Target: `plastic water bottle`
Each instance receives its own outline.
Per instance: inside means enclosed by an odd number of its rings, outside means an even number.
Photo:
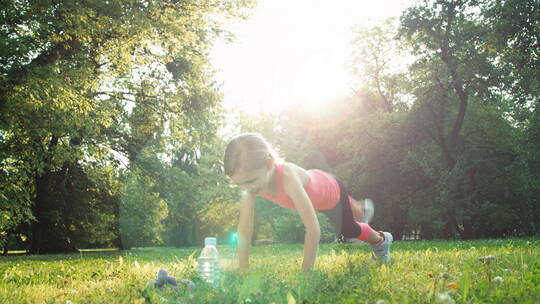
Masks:
[[[198,272],[200,277],[206,282],[211,284],[215,286],[219,286],[220,272],[219,255],[218,251],[216,247],[216,238],[211,237],[207,237],[204,241],[205,245],[198,259]]]

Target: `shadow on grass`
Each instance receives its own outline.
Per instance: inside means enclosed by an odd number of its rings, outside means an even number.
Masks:
[[[117,259],[121,257],[125,259],[135,259],[141,261],[166,262],[174,261],[192,256],[196,258],[201,248],[195,247],[186,247],[182,248],[168,247],[145,247],[126,250],[121,250],[114,248],[81,249],[78,253],[58,254],[46,254],[40,255],[32,254],[28,254],[24,251],[20,251],[10,252],[8,256],[1,256],[0,261],[16,262],[25,261],[54,261],[88,259]],[[479,240],[431,240],[397,241],[393,243],[392,252],[403,252],[435,249],[439,251],[442,250],[469,249],[473,248],[495,248],[506,247],[523,248],[525,247],[540,248],[540,237],[529,237],[527,238],[487,239]],[[273,255],[278,254],[285,255],[289,253],[294,253],[302,250],[302,244],[274,244],[276,245],[254,246],[253,250],[259,253]],[[334,250],[343,250],[349,252],[357,251],[366,252],[371,252],[371,246],[362,243],[356,244],[332,244],[321,244],[319,254],[323,254],[328,253]],[[235,249],[231,247],[219,247],[220,253],[232,256]]]
[[[462,250],[466,250],[474,248],[478,249],[485,248],[499,248],[503,247],[524,248],[529,247],[536,248],[540,248],[540,238],[536,237],[528,237],[526,238],[487,239],[467,240],[417,240],[395,241],[392,246],[392,252],[396,252],[419,251],[426,250],[449,251],[458,249]],[[325,252],[329,250],[343,250],[347,252],[361,251],[362,252],[371,252],[371,247],[365,243],[342,243],[338,244],[328,244],[330,245],[322,248],[321,252]]]
[[[33,254],[30,254],[25,251],[17,251],[4,256],[0,257],[0,261],[18,262],[25,261],[64,261],[84,259],[117,259],[121,257],[125,259],[136,259],[142,261],[169,262],[180,258],[184,258],[197,253],[200,248],[193,247],[185,248],[163,247],[145,247],[143,248],[135,248],[126,250],[122,250],[115,248],[80,249],[78,253]]]

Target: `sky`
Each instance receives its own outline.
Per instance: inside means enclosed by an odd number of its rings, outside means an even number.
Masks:
[[[249,113],[265,112],[275,114],[291,104],[312,105],[320,104],[337,97],[349,95],[354,82],[354,77],[346,65],[352,53],[353,28],[356,26],[374,24],[393,16],[399,17],[401,11],[412,3],[412,0],[333,0],[260,0],[248,19],[227,24],[226,28],[232,32],[236,38],[231,44],[221,40],[217,42],[211,54],[211,61],[217,73],[216,78],[224,95],[224,106],[228,109],[238,107]]]

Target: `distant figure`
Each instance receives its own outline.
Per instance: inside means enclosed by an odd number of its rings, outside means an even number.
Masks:
[[[366,199],[358,201],[353,199],[340,181],[331,175],[320,170],[306,170],[292,163],[283,161],[260,135],[254,134],[242,134],[231,140],[226,149],[224,159],[225,172],[235,184],[243,190],[240,202],[240,217],[238,226],[239,238],[239,258],[240,268],[249,268],[249,249],[254,227],[254,201],[256,196],[261,196],[284,207],[297,210],[305,227],[304,256],[301,270],[306,271],[313,267],[316,259],[320,237],[320,226],[314,210],[319,210],[328,215],[333,226],[348,241],[361,241],[369,243],[372,247],[376,257],[384,262],[390,261],[390,249],[393,239],[392,235],[388,232],[378,232],[372,229],[368,223],[374,212],[372,200]]]

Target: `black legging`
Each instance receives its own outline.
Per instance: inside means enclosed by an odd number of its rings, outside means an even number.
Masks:
[[[340,191],[340,197],[339,201],[334,208],[326,210],[321,211],[328,216],[332,225],[333,225],[336,231],[340,231],[341,235],[348,238],[355,238],[361,235],[361,228],[354,219],[351,208],[349,202],[349,194],[347,190],[343,185],[340,180],[336,178]]]

